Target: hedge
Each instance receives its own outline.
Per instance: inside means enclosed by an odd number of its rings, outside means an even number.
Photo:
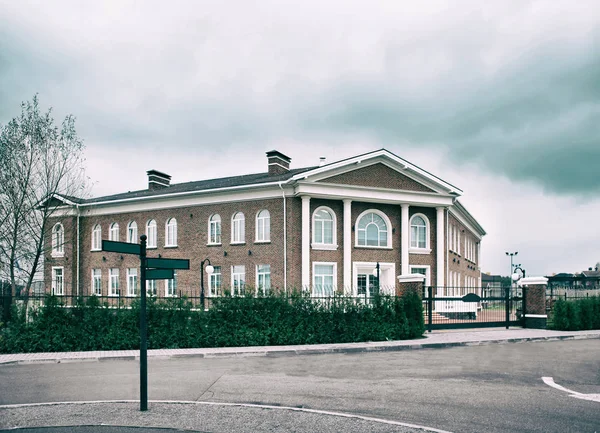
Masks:
[[[558,299],[555,303],[551,315],[550,328],[557,330],[570,330],[568,331],[583,330],[600,329],[600,296],[594,296],[588,298],[573,300],[568,300]]]
[[[418,294],[408,293],[401,297],[376,297],[371,304],[357,303],[354,299],[341,296],[325,301],[314,300],[309,296],[297,294],[287,296],[275,294],[263,297],[226,297],[214,299],[212,308],[207,311],[194,310],[185,298],[165,299],[148,298],[148,349],[171,348],[234,347],[264,345],[291,345],[395,340],[420,338],[424,331],[422,303]],[[0,326],[0,353],[41,352],[139,349],[139,301],[135,299],[130,308],[113,309],[101,304],[94,296],[78,303],[74,308],[64,308],[57,297],[48,296],[40,309],[26,311],[14,307],[13,318],[9,323]]]

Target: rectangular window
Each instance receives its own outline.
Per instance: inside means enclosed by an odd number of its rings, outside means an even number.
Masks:
[[[209,243],[214,244],[220,244],[221,242],[221,221],[219,216],[218,218],[214,217],[210,222],[210,236]]]
[[[271,278],[270,265],[257,265],[257,284],[256,286],[259,294],[269,294],[271,287]]]
[[[377,288],[377,279],[376,275],[368,274],[357,274],[357,296],[365,296],[369,298],[374,295]]]
[[[174,271],[174,277],[173,279],[165,280],[165,296],[168,297],[172,297],[176,296],[177,292],[177,273],[178,272]]]
[[[52,293],[55,295],[64,295],[64,271],[63,267],[52,267]]]
[[[127,271],[127,295],[130,296],[137,296],[137,268],[128,268]]]
[[[335,287],[335,279],[336,265],[332,263],[313,263],[313,296],[320,297],[328,297],[334,295]]]
[[[425,286],[429,286],[431,285],[430,276],[430,268],[427,266],[410,266],[410,273],[413,274],[420,274],[425,276],[424,284]]]
[[[94,251],[100,251],[101,249],[101,227],[98,225],[96,225],[93,230],[92,233],[92,244],[91,249]]]
[[[137,234],[137,226],[135,223],[131,223],[128,228],[128,242],[131,243],[137,243],[137,239],[138,235]]]
[[[157,285],[156,280],[146,280],[146,287],[147,295],[150,296],[157,296]]]
[[[119,291],[119,269],[117,268],[110,268],[109,271],[109,296],[117,296],[120,294]]]
[[[102,294],[101,270],[102,269],[92,269],[92,294],[99,296],[103,295]]]
[[[245,266],[241,265],[232,266],[232,296],[240,296],[244,294],[245,284]]]
[[[210,274],[209,279],[209,296],[221,296],[221,284],[222,280],[221,267],[219,266],[214,266],[214,270],[212,274]]]

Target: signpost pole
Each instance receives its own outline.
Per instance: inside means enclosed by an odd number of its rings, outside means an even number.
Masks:
[[[147,333],[146,300],[146,242],[147,238],[145,234],[140,237],[140,262],[141,266],[140,273],[140,288],[141,292],[140,311],[140,411],[148,411],[147,380]]]

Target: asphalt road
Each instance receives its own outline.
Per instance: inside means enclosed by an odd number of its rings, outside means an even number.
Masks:
[[[153,359],[149,361],[149,399],[249,403],[291,406],[350,413],[428,426],[456,432],[600,432],[600,401],[573,398],[569,393],[547,386],[540,378],[552,377],[557,384],[583,394],[600,394],[600,340],[537,342],[394,352],[269,357]],[[64,401],[138,399],[139,366],[136,361],[91,362],[0,366],[0,404]]]

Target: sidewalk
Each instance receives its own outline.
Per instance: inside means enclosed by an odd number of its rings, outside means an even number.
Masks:
[[[194,357],[207,358],[225,356],[282,356],[333,353],[351,353],[410,350],[444,348],[448,347],[514,343],[532,341],[548,341],[582,339],[600,339],[600,330],[582,331],[560,331],[514,328],[508,329],[488,328],[456,331],[437,331],[426,333],[423,339],[379,342],[308,345],[237,347],[233,348],[165,349],[148,350],[148,358],[161,358]],[[46,363],[76,362],[110,360],[139,359],[139,349],[118,351],[59,352],[51,353],[28,353],[0,355],[0,364]]]

